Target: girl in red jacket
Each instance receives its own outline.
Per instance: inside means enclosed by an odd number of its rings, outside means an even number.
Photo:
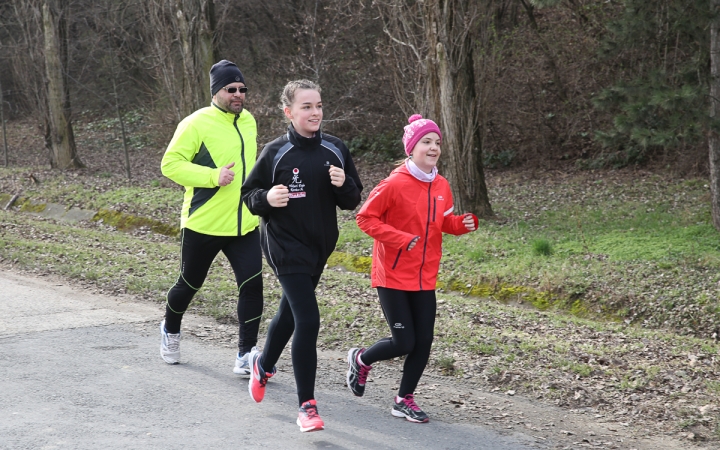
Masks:
[[[374,239],[371,278],[373,287],[377,288],[379,299],[392,336],[380,340],[367,349],[351,348],[348,353],[347,385],[356,396],[364,395],[366,378],[374,362],[406,355],[402,378],[392,411],[392,416],[403,417],[412,422],[425,423],[430,419],[414,402],[414,392],[429,358],[432,343],[436,308],[436,281],[442,250],[442,233],[461,235],[477,229],[478,221],[475,214],[453,215],[453,201],[448,181],[437,172],[436,164],[441,154],[441,132],[436,123],[417,114],[410,117],[402,138],[408,158],[373,189],[356,218],[359,227]]]

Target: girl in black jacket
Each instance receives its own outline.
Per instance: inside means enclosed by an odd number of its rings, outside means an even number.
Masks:
[[[270,323],[264,351],[250,353],[252,373],[248,390],[255,403],[263,400],[267,379],[275,373],[264,368],[273,368],[293,333],[292,359],[300,408],[297,422],[302,432],[324,430],[324,424],[318,413],[314,393],[317,359],[316,344],[320,322],[320,316],[315,291],[326,262],[335,247],[338,236],[336,209],[352,210],[360,203],[362,186],[348,149],[340,139],[320,132],[323,114],[320,87],[307,79],[287,83],[281,97],[284,114],[291,122],[286,133],[265,146],[242,187],[242,199],[252,213],[260,216],[261,244],[268,263],[277,275],[283,291],[278,311]]]

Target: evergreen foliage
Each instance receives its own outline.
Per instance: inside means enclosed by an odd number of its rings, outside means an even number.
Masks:
[[[613,114],[612,126],[608,129],[596,132],[596,138],[608,151],[598,161],[599,165],[623,166],[641,162],[647,158],[664,154],[671,150],[680,151],[703,142],[705,132],[710,128],[716,129],[718,125],[710,121],[708,105],[709,57],[709,25],[711,14],[709,0],[662,0],[654,3],[642,0],[626,0],[623,6],[624,12],[608,25],[600,56],[607,63],[618,69],[618,83],[603,90],[592,99],[596,109]]]

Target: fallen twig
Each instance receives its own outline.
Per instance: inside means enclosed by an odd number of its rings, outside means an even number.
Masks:
[[[16,194],[10,199],[6,205],[5,204],[4,210],[8,210],[15,202],[19,197],[21,195],[19,194],[20,193]]]

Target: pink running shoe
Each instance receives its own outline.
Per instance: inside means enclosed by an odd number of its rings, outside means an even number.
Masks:
[[[248,387],[249,392],[251,397],[256,403],[260,403],[264,397],[266,384],[269,378],[273,376],[275,372],[269,373],[265,372],[260,366],[259,361],[262,354],[255,347],[251,352],[249,358],[251,369],[251,375]]]
[[[298,418],[296,422],[299,426],[301,432],[306,432],[319,431],[324,429],[324,423],[318,414],[316,400],[312,399],[304,403],[299,409]]]

